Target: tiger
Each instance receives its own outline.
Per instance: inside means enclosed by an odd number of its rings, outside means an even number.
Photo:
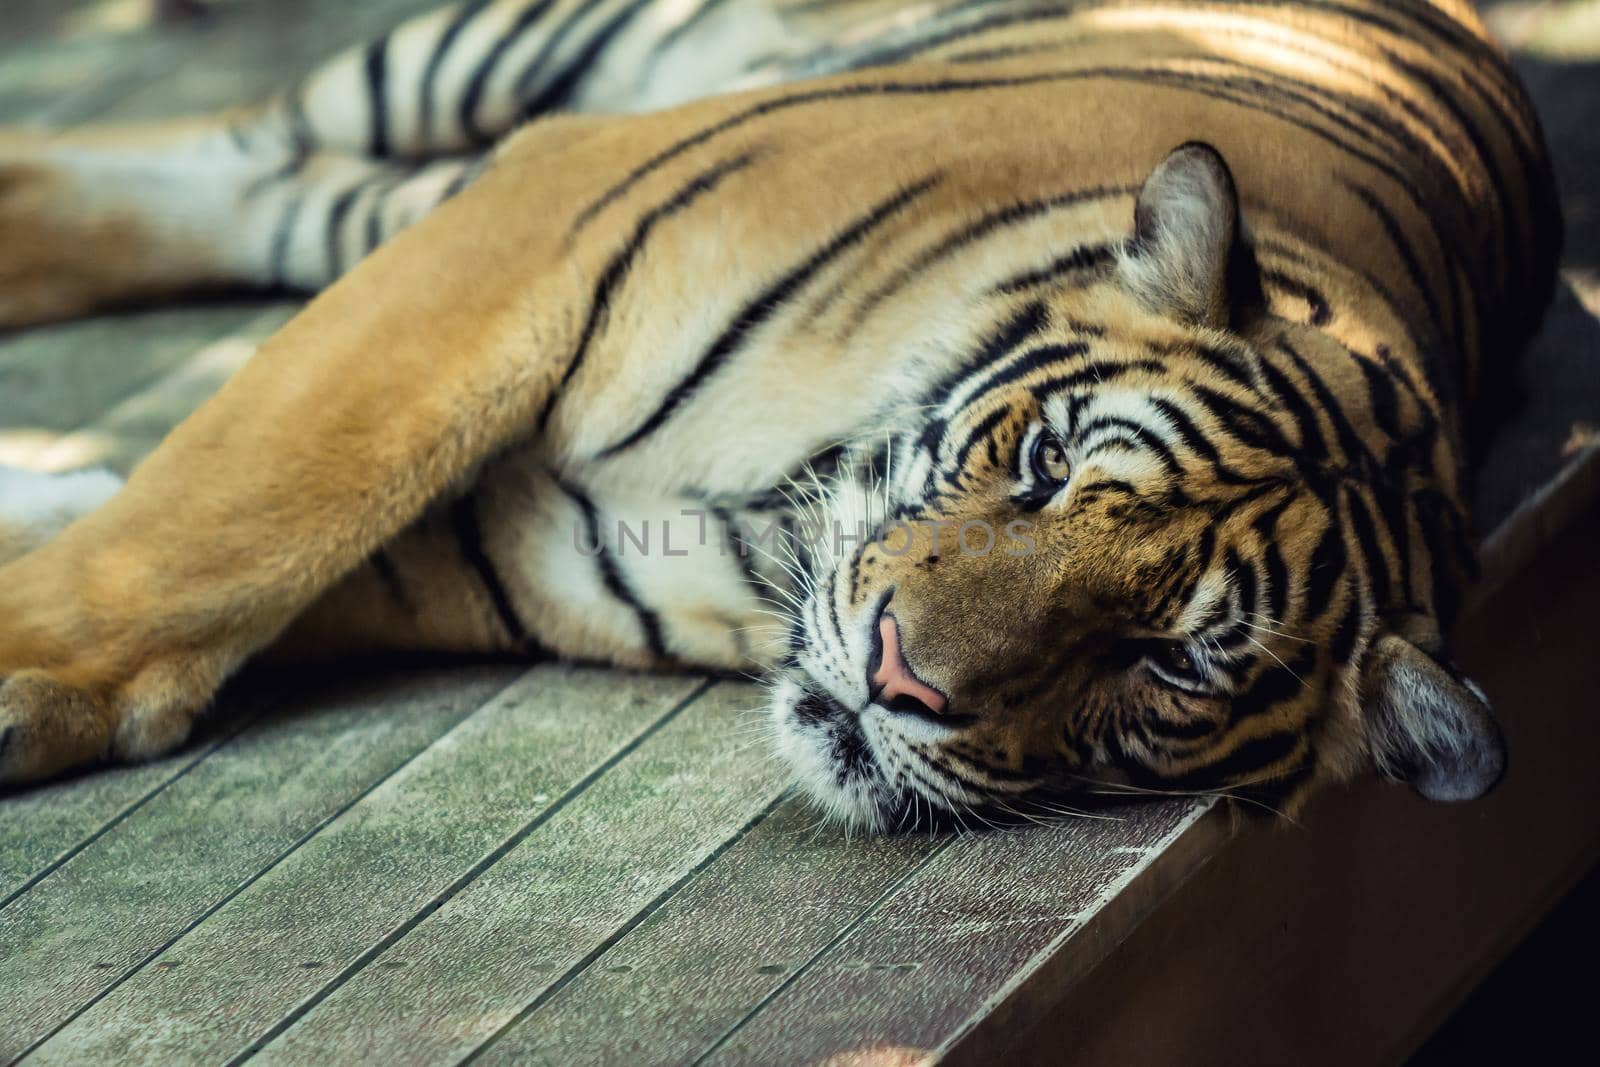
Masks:
[[[0,783],[16,787],[107,761],[147,760],[180,746],[223,682],[247,662],[461,653],[760,676],[770,688],[764,723],[798,790],[834,821],[869,830],[1036,809],[1067,795],[1207,793],[1290,816],[1318,789],[1377,774],[1439,802],[1477,798],[1502,777],[1505,746],[1484,692],[1451,661],[1445,639],[1475,565],[1464,488],[1484,399],[1540,321],[1562,237],[1544,136],[1518,77],[1464,0],[474,0],[415,17],[254,106],[153,124],[0,135],[0,322],[15,328],[222,287],[317,295],[122,481],[102,472],[2,475]]]

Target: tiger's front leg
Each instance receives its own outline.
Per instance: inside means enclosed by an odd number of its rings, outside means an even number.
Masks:
[[[583,204],[590,180],[541,160],[536,137],[526,150],[361,266],[289,324],[215,397],[178,428],[110,501],[43,546],[0,569],[0,784],[33,780],[103,758],[144,758],[178,744],[222,680],[246,658],[272,641],[314,600],[443,494],[465,482],[483,459],[532,429],[558,382],[572,342],[572,325],[562,312],[581,301],[586,252],[561,252],[560,211]],[[507,211],[530,197],[556,211]]]

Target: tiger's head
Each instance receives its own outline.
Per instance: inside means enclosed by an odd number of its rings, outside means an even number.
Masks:
[[[1214,792],[1290,811],[1314,784],[1374,769],[1440,801],[1474,798],[1496,783],[1505,762],[1499,732],[1480,690],[1443,660],[1440,627],[1469,559],[1454,489],[1454,450],[1430,393],[1393,362],[1353,352],[1317,328],[1267,313],[1229,170],[1214,149],[1194,143],[1175,150],[1148,177],[1137,197],[1133,233],[1092,277],[1013,308],[981,352],[917,404],[914,425],[892,435],[884,512],[859,545],[816,576],[791,633],[791,657],[776,681],[774,709],[780,748],[806,790],[840,820],[889,828],[922,812],[1015,811],[1064,791]]]

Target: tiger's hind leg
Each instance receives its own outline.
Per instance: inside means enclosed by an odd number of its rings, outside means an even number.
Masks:
[[[493,0],[446,8],[412,19],[379,39],[333,57],[295,87],[265,104],[220,115],[137,127],[92,129],[53,135],[0,131],[0,328],[31,325],[213,287],[281,287],[310,292],[321,289],[387,238],[425,214],[462,185],[491,147],[524,119],[591,110],[636,111],[703,95],[730,83],[755,55],[791,30],[762,0],[708,0],[687,4],[640,0]],[[559,120],[581,130],[581,117]]]
[[[0,329],[77,317],[97,310],[216,288],[283,288],[317,292],[398,231],[412,224],[466,184],[482,162],[475,156],[411,163],[320,153],[307,156],[270,137],[239,138],[210,121],[173,123],[141,129],[76,131],[52,137],[0,134]]]

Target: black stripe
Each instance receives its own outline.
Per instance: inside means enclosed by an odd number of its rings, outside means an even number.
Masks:
[[[953,484],[960,479],[966,462],[973,448],[982,441],[988,440],[998,426],[1013,413],[1008,406],[998,406],[970,429],[956,453],[945,477],[947,482]]]
[[[1383,281],[1368,270],[1347,263],[1343,265],[1358,274],[1366,285],[1373,290],[1394,313],[1412,349],[1427,363],[1429,344],[1420,328],[1421,324],[1412,316],[1404,314],[1393,290]],[[1271,248],[1272,254],[1295,262],[1310,269],[1309,265],[1285,244],[1264,237],[1257,240],[1262,248]],[[1313,244],[1302,236],[1301,240],[1315,248],[1324,256],[1337,261],[1339,257],[1330,252],[1327,247]],[[1269,213],[1271,209],[1263,205],[1251,208],[1255,211]],[[1430,336],[1438,332],[1430,328],[1428,332]],[[1423,371],[1428,372],[1432,369],[1425,365]]]
[[[273,236],[269,259],[269,275],[272,285],[278,287],[287,287],[286,273],[293,232],[303,208],[304,198],[303,194],[297,193],[292,195],[290,201],[283,211]]]
[[[359,183],[336,197],[330,207],[326,233],[326,260],[329,279],[336,279],[344,272],[343,259],[341,249],[341,231],[355,200],[363,190],[365,183]]]
[[[1238,595],[1238,602],[1241,613],[1246,615],[1256,613],[1257,603],[1258,581],[1255,569],[1244,562],[1235,549],[1231,547],[1225,551],[1225,565],[1228,571],[1235,579],[1234,585]]]
[[[991,370],[965,393],[961,408],[969,408],[994,392],[1046,367],[1068,362],[1086,354],[1088,346],[1081,341],[1064,345],[1048,344],[1029,349],[1017,358],[991,366]],[[1098,368],[1107,368],[1109,361],[1102,361],[1091,365]]]
[[[1142,725],[1148,733],[1151,739],[1166,742],[1191,742],[1212,736],[1224,725],[1217,721],[1200,717],[1180,721],[1166,718],[1158,714],[1152,714],[1142,721]]]
[[[1416,606],[1411,554],[1411,520],[1405,491],[1393,489],[1393,485],[1404,485],[1407,480],[1404,466],[1387,476],[1387,484],[1374,488],[1373,493],[1379,519],[1389,536],[1397,562],[1403,603],[1412,608]]]
[[[1304,687],[1306,678],[1316,665],[1317,646],[1306,644],[1287,663],[1277,662],[1262,672],[1245,692],[1236,696],[1230,705],[1230,717],[1236,722],[1265,714],[1284,702],[1293,699]]]
[[[1260,363],[1265,382],[1282,407],[1286,409],[1295,421],[1300,437],[1300,452],[1306,461],[1315,462],[1327,458],[1329,454],[1328,448],[1314,409],[1291,380],[1269,360],[1263,358]]]
[[[1353,355],[1354,361],[1362,372],[1366,382],[1371,406],[1380,427],[1391,440],[1399,441],[1402,436],[1399,411],[1399,400],[1394,382],[1389,375],[1372,360]]]
[[[376,188],[372,202],[367,209],[365,230],[366,252],[369,254],[383,242],[385,235],[383,231],[384,221],[383,215],[389,198],[400,185],[413,176],[414,172],[394,176]]]
[[[1003,359],[1045,327],[1050,316],[1043,302],[1033,301],[1021,308],[954,370],[943,377],[920,398],[920,406],[925,410],[940,405],[973,374]],[[942,419],[930,419],[921,439],[923,447],[932,447],[943,433],[944,423]]]
[[[1110,493],[1117,493],[1130,497],[1138,498],[1139,493],[1133,484],[1122,479],[1100,478],[1079,486],[1075,491],[1075,497],[1081,506]]]
[[[1308,566],[1306,596],[1302,614],[1308,622],[1318,619],[1328,610],[1334,589],[1343,575],[1347,558],[1336,500],[1328,502],[1327,525],[1312,555]]]
[[[380,549],[371,556],[369,561],[378,577],[393,600],[407,612],[414,613],[414,609],[393,558],[388,551]]]
[[[1442,629],[1448,629],[1459,607],[1458,574],[1449,567],[1453,549],[1444,499],[1440,493],[1419,493],[1412,497],[1421,536],[1428,549],[1430,569],[1430,603]]]
[[[780,511],[792,507],[792,498],[786,495],[782,487],[809,481],[813,473],[820,481],[830,477],[837,471],[846,450],[844,445],[835,444],[813,454],[792,469],[773,486],[737,496],[738,505],[744,510],[755,512]]]
[[[612,300],[657,224],[689,207],[698,198],[716,187],[725,177],[748,166],[755,157],[755,153],[747,153],[719,163],[698,175],[666,201],[647,212],[637,224],[627,243],[611,257],[595,285],[586,319],[577,344],[557,387],[546,401],[537,421],[538,430],[542,433],[565,388],[583,364],[601,321],[610,309]]]
[[[1329,651],[1332,662],[1341,667],[1349,664],[1360,632],[1361,616],[1361,601],[1352,589],[1344,612],[1330,642]]]
[[[521,645],[528,636],[526,628],[516,610],[496,567],[485,550],[481,525],[474,498],[467,495],[457,500],[450,509],[453,530],[464,560],[475,573],[488,595],[503,629],[514,645]]]
[[[989,213],[956,231],[923,251],[864,298],[854,311],[846,335],[854,331],[875,309],[941,260],[949,258],[1000,229],[1016,225],[1067,206],[1136,192],[1138,186],[1118,186],[1091,189],[1044,199],[1015,203]]]
[[[458,121],[466,137],[472,142],[484,144],[494,140],[494,135],[481,130],[477,118],[477,111],[496,68],[505,55],[522,37],[532,25],[543,17],[554,0],[538,0],[522,11],[503,35],[498,38],[473,71],[458,107]]]
[[[724,551],[732,550],[743,579],[761,601],[766,601],[771,588],[756,568],[749,548],[739,528],[736,516],[726,508],[712,505],[707,509],[716,521],[722,524]]]
[[[1310,313],[1308,321],[1311,326],[1324,326],[1331,320],[1332,314],[1329,303],[1320,290],[1309,284],[1293,278],[1282,272],[1264,269],[1260,275],[1263,282],[1270,286],[1283,290],[1307,303]]]
[[[806,90],[762,101],[674,143],[630,171],[622,180],[611,186],[577,216],[569,231],[568,242],[601,212],[662,166],[723,134],[769,114],[813,103],[842,100],[871,95],[938,95],[942,93],[1028,86],[1050,81],[1076,79],[1082,76],[1080,71],[1008,78],[949,80],[926,83],[873,83]]]
[[[1375,603],[1381,610],[1390,603],[1391,587],[1391,576],[1387,557],[1383,552],[1379,540],[1377,527],[1362,495],[1354,486],[1346,485],[1345,490],[1346,513],[1355,532],[1359,548],[1366,564],[1366,570]]]
[[[1492,258],[1505,260],[1505,274],[1514,288],[1514,298],[1519,304],[1524,297],[1525,277],[1521,243],[1512,239],[1510,231],[1515,228],[1504,215],[1515,202],[1510,195],[1495,154],[1489,147],[1481,130],[1462,106],[1461,101],[1431,72],[1418,65],[1411,64],[1392,52],[1383,50],[1384,60],[1423,85],[1434,99],[1450,114],[1466,137],[1493,192],[1493,203],[1501,212],[1501,225],[1487,228],[1498,237],[1499,254]],[[1507,140],[1514,145],[1520,144],[1521,137],[1507,129]],[[1490,108],[1491,114],[1498,112],[1499,108]]]
[[[1256,391],[1256,381],[1249,362],[1233,353],[1208,345],[1199,345],[1193,351],[1193,356],[1217,372],[1249,391]]]
[[[316,150],[317,141],[304,100],[304,84],[297,85],[288,95],[285,104],[285,118],[290,138],[294,146],[294,154],[298,157],[305,157]]]
[[[1320,409],[1332,426],[1349,463],[1370,469],[1376,467],[1376,461],[1345,415],[1337,397],[1310,363],[1285,341],[1280,338],[1277,343],[1279,349],[1291,357],[1297,368],[1310,386]]]
[[[442,203],[454,197],[478,177],[487,167],[489,161],[486,157],[475,161],[462,164],[460,172],[446,184],[440,196],[438,203]]]
[[[654,411],[623,439],[601,450],[596,458],[609,458],[633,446],[663,425],[680,406],[734,354],[745,340],[774,314],[797,291],[832,260],[862,240],[872,231],[939,183],[941,176],[935,175],[919,182],[879,204],[748,303],[704,354],[686,377],[671,389]]]
[[[1298,755],[1290,766],[1277,770],[1264,780],[1258,775],[1247,784],[1229,790],[1229,795],[1236,803],[1249,804],[1279,814],[1310,781],[1315,774],[1317,763],[1309,746]]]
[[[656,65],[661,56],[694,30],[705,20],[726,2],[726,0],[703,0],[694,12],[663,35],[657,40],[644,64],[644,73],[640,79],[640,83],[648,83]]]
[[[1155,360],[1120,360],[1108,359],[1086,363],[1065,374],[1054,374],[1030,385],[1030,393],[1042,403],[1057,393],[1074,390],[1080,386],[1091,383],[1098,385],[1109,382],[1128,374],[1141,372],[1155,374],[1166,371],[1165,364]],[[1070,346],[1046,346],[1053,349],[1064,350],[1074,347]]]
[[[590,498],[573,484],[557,479],[557,484],[580,511],[585,525],[589,543],[597,547],[596,563],[604,586],[610,595],[625,605],[635,614],[648,650],[660,659],[668,656],[658,614],[642,602],[629,586],[604,538],[598,511]]]
[[[576,217],[567,235],[569,241],[601,212],[661,166],[721,135],[770,114],[796,107],[872,95],[927,96],[1028,87],[1041,84],[1101,78],[1180,87],[1252,110],[1270,114],[1332,145],[1388,175],[1405,189],[1416,208],[1426,216],[1423,198],[1392,163],[1345,142],[1328,131],[1266,104],[1263,91],[1276,88],[1258,79],[1226,79],[1180,71],[1117,67],[1102,67],[1001,77],[950,79],[931,82],[875,82],[806,90],[766,99],[675,142],[629,172],[622,180],[612,185]],[[1306,106],[1340,120],[1315,100],[1277,88],[1276,95],[1287,95]]]
[[[548,33],[544,43],[534,57],[519,74],[513,89],[513,97],[518,103],[519,114],[525,118],[535,117],[535,109],[526,103],[546,66],[584,18],[588,16],[596,5],[597,0],[587,0],[575,7],[561,23]]]
[[[1056,258],[1043,267],[1018,274],[994,286],[991,292],[997,295],[1012,295],[1034,287],[1056,281],[1065,275],[1098,267],[1110,261],[1112,257],[1111,247],[1102,243],[1078,247]]]
[[[224,119],[224,130],[231,144],[240,154],[248,156],[253,155],[251,138],[245,128],[245,121],[242,117]]]
[[[1224,755],[1198,767],[1164,779],[1169,788],[1189,790],[1223,786],[1236,781],[1253,779],[1293,755],[1303,742],[1299,730],[1285,730],[1242,742]]]
[[[988,32],[1041,22],[1059,22],[1074,17],[1078,12],[1071,10],[1032,10],[1005,12],[947,28],[944,21],[970,5],[960,5],[956,8],[940,12],[935,18],[939,20],[918,29],[928,30],[927,35],[916,39],[888,44],[869,42],[840,57],[838,46],[826,48],[799,59],[799,65],[826,63],[834,73],[892,65],[909,60],[921,54]]]
[[[1267,587],[1267,616],[1275,623],[1282,623],[1288,606],[1291,578],[1280,548],[1276,532],[1278,520],[1298,497],[1292,492],[1277,504],[1265,510],[1253,520],[1252,526],[1263,545],[1263,562],[1266,570],[1265,583]]]
[[[1129,418],[1113,415],[1101,415],[1074,429],[1074,433],[1083,443],[1086,449],[1092,451],[1102,447],[1110,440],[1127,440],[1140,446],[1152,453],[1168,472],[1175,475],[1182,472],[1182,466],[1172,448],[1149,428]],[[1121,431],[1091,442],[1089,438],[1103,430]]]
[[[366,51],[364,67],[367,91],[370,107],[370,123],[368,143],[368,154],[379,159],[388,156],[390,148],[388,90],[388,54],[389,36],[385,35],[372,42]]]
[[[310,156],[297,154],[281,167],[248,183],[241,194],[242,199],[249,200],[278,185],[291,182],[299,176],[309,162]]]
[[[838,573],[837,569],[833,572],[833,576],[825,584],[826,588],[822,592],[827,604],[831,628],[840,648],[848,647],[849,643],[844,633],[838,612],[837,597],[837,577]]]
[[[1186,546],[1180,548],[1175,554],[1172,568],[1167,578],[1161,584],[1153,601],[1148,601],[1142,616],[1159,629],[1170,629],[1176,622],[1175,616],[1190,604],[1201,577],[1210,570],[1216,548],[1215,528],[1209,526],[1202,529],[1198,543],[1191,549]]]
[[[436,83],[443,65],[454,43],[468,23],[492,0],[471,0],[461,7],[440,36],[424,69],[419,88],[419,142],[425,148],[433,144],[433,126],[435,111],[434,95]]]
[[[545,86],[536,98],[521,105],[521,115],[531,117],[559,108],[569,102],[582,78],[592,70],[598,57],[627,26],[642,8],[654,0],[634,0],[622,10],[615,14]],[[525,84],[519,80],[519,101]]]
[[[1203,385],[1191,381],[1187,384],[1193,396],[1217,423],[1221,431],[1245,446],[1280,457],[1294,457],[1298,450],[1292,447],[1281,431],[1267,416]]]
[[[1406,270],[1408,279],[1423,301],[1431,322],[1438,328],[1443,328],[1445,324],[1434,288],[1428,284],[1423,267],[1395,217],[1372,191],[1363,185],[1344,179],[1343,184],[1358,196],[1375,215]],[[1462,341],[1458,309],[1454,322],[1450,324],[1453,340],[1459,345]],[[1453,271],[1448,254],[1444,266],[1447,275]]]
[[[1211,464],[1218,480],[1231,484],[1245,484],[1254,480],[1237,473],[1224,464],[1219,451],[1186,413],[1168,399],[1158,396],[1150,396],[1145,398],[1169,422],[1185,446],[1192,452]]]

